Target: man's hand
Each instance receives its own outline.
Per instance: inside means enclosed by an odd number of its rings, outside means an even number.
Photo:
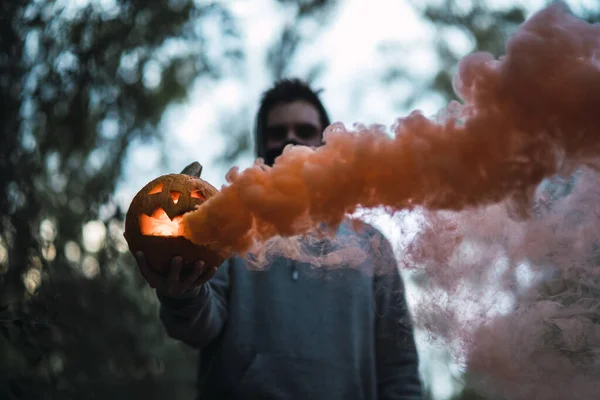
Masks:
[[[166,278],[149,268],[143,253],[139,250],[135,255],[138,266],[142,274],[151,287],[157,290],[158,293],[169,296],[176,296],[192,290],[205,283],[213,277],[216,272],[216,268],[211,268],[205,271],[204,262],[199,260],[195,262],[193,270],[183,280],[180,275],[182,263],[181,257],[177,256],[172,259],[168,278]],[[202,170],[202,166],[199,162],[194,161],[183,169],[180,173],[196,177],[200,177]]]
[[[135,257],[140,271],[150,286],[155,289],[159,294],[169,296],[178,296],[194,289],[210,280],[215,274],[218,268],[214,267],[205,270],[204,266],[204,262],[199,260],[195,262],[194,267],[187,277],[182,279],[181,274],[182,258],[178,256],[174,257],[171,261],[169,276],[165,278],[148,267],[144,254],[141,251],[136,253]]]

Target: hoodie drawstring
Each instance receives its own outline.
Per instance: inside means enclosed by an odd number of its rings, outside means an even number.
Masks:
[[[296,263],[293,259],[291,264],[292,270],[292,279],[293,281],[297,281],[299,277],[299,272],[297,268]]]

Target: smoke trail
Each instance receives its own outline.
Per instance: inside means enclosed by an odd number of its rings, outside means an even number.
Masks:
[[[306,233],[323,222],[334,228],[349,214],[361,207],[371,208],[383,205],[392,211],[422,206],[432,210],[457,210],[488,205],[511,198],[516,212],[523,216],[536,186],[543,178],[557,174],[569,174],[578,165],[596,165],[600,149],[598,109],[600,105],[600,76],[598,66],[600,46],[600,28],[571,16],[566,5],[557,2],[527,20],[506,45],[506,55],[497,61],[487,53],[470,54],[461,60],[453,85],[465,104],[454,102],[435,119],[428,119],[417,110],[394,125],[395,137],[388,137],[382,129],[365,127],[350,131],[339,124],[330,125],[325,134],[326,145],[314,150],[298,146],[288,148],[272,168],[258,164],[240,173],[235,167],[227,174],[228,183],[219,194],[185,217],[185,237],[198,244],[217,242],[241,253],[276,236],[287,237]]]

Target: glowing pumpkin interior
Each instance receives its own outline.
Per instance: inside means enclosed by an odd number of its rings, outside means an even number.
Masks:
[[[142,235],[153,236],[174,237],[183,236],[182,216],[177,216],[172,219],[171,220],[162,208],[157,208],[151,216],[144,214],[139,215],[140,231]]]

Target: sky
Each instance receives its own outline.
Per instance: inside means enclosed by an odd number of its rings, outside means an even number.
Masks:
[[[301,76],[316,62],[325,61],[326,69],[318,82],[325,88],[322,98],[333,120],[349,126],[356,122],[369,124],[376,123],[390,127],[397,118],[407,115],[410,110],[397,110],[391,100],[397,96],[377,81],[387,63],[395,60],[384,59],[377,51],[378,46],[389,41],[400,42],[408,48],[402,64],[417,76],[428,77],[437,67],[431,45],[435,34],[434,29],[419,19],[414,10],[405,0],[340,0],[341,6],[324,32],[300,50],[301,58],[295,62],[293,71]],[[223,153],[227,142],[219,124],[223,115],[233,114],[247,104],[258,104],[260,94],[271,84],[263,63],[267,44],[277,35],[285,16],[284,10],[275,8],[271,0],[233,0],[230,7],[243,23],[243,38],[248,56],[245,76],[228,78],[215,85],[199,82],[192,88],[189,102],[171,107],[165,115],[162,123],[167,149],[160,149],[156,143],[132,143],[125,164],[123,177],[117,189],[116,200],[126,208],[137,191],[150,180],[165,173],[178,172],[195,159],[204,165],[202,177],[218,188],[226,183],[225,176],[230,166],[217,165],[214,160]],[[428,362],[428,355],[435,354],[421,338],[418,343],[424,355],[424,366],[435,379],[432,383],[433,394],[440,399],[448,398],[453,391],[448,367],[439,363]],[[383,216],[375,222],[392,242],[401,241],[396,226]],[[445,105],[433,97],[415,105],[427,115],[436,112]],[[254,160],[253,154],[245,154],[233,163],[243,169],[250,166]],[[457,35],[454,46],[466,53],[470,48],[467,41]],[[489,5],[499,6],[514,3],[506,0],[490,0]],[[572,2],[575,12],[578,5],[593,4],[594,0]],[[529,1],[532,10],[539,9],[544,1]],[[166,165],[160,164],[163,152],[167,157]],[[247,126],[252,124],[251,114]],[[409,295],[414,288],[408,287]]]

